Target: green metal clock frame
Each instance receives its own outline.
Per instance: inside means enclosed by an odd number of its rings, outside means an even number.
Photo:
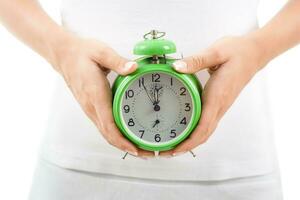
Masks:
[[[113,85],[112,90],[114,98],[113,101],[113,115],[117,126],[123,134],[128,139],[142,149],[152,151],[164,151],[172,149],[175,147],[189,136],[195,128],[200,118],[201,112],[201,96],[202,88],[200,83],[195,75],[191,74],[184,74],[176,72],[173,68],[172,63],[176,60],[171,58],[167,58],[165,64],[151,64],[151,57],[145,57],[138,60],[137,61],[139,67],[135,72],[129,75],[125,76],[118,76]],[[173,76],[177,78],[182,81],[187,88],[191,96],[193,104],[193,111],[190,123],[189,123],[184,132],[174,139],[167,142],[159,143],[151,143],[143,140],[138,137],[132,133],[125,123],[122,118],[122,99],[125,94],[125,92],[131,84],[137,79],[147,73],[151,73],[152,72],[162,72]]]
[[[166,54],[175,53],[176,51],[176,46],[171,40],[160,39],[166,33],[153,30],[144,35],[144,40],[136,44],[134,48],[134,54],[139,55],[143,55],[145,56],[136,60],[138,67],[136,71],[126,76],[119,75],[116,79],[112,87],[113,99],[113,115],[117,126],[123,135],[129,140],[142,149],[152,151],[166,151],[174,148],[183,141],[190,135],[197,125],[201,116],[202,105],[201,100],[202,87],[197,77],[193,74],[185,74],[177,72],[173,69],[172,64],[176,59],[170,57],[166,57]],[[193,105],[193,112],[191,118],[191,120],[185,130],[178,136],[170,141],[159,143],[152,143],[144,140],[135,135],[127,126],[122,117],[122,100],[128,87],[136,80],[147,73],[165,73],[177,78],[179,80],[184,84],[190,93]],[[148,39],[150,35],[152,38]]]

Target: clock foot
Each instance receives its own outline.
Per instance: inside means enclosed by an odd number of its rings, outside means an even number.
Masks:
[[[128,153],[127,151],[122,158],[123,160],[127,157]]]
[[[196,154],[192,151],[188,151],[193,155],[191,156],[196,157]]]

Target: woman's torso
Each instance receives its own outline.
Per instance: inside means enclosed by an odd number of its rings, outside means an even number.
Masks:
[[[225,115],[211,138],[207,142],[194,150],[197,155],[195,158],[188,154],[169,159],[165,158],[156,158],[147,160],[131,157],[121,161],[122,152],[108,145],[94,126],[86,117],[62,80],[58,80],[47,131],[41,154],[46,158],[62,166],[76,169],[136,177],[159,179],[194,180],[212,180],[254,175],[270,172],[274,165],[274,158],[272,132],[272,125],[270,119],[265,83],[266,75],[262,71],[253,79],[240,95],[230,109]],[[186,56],[193,54],[207,47],[216,40],[227,35],[242,35],[257,28],[256,12],[258,0],[228,0],[224,1],[210,0],[126,0],[112,0],[108,1],[100,0],[63,0],[62,9],[62,22],[66,28],[84,37],[92,37],[105,42],[123,56],[133,59],[132,50],[135,43],[142,39],[142,35],[152,29],[166,31],[168,39],[175,41],[179,54]],[[197,75],[203,84],[208,78],[208,74],[200,71]],[[112,73],[108,76],[111,84],[117,74]]]

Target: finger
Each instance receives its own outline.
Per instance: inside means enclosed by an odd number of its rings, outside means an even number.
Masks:
[[[106,47],[101,47],[101,49],[98,55],[96,55],[96,63],[97,61],[100,65],[101,66],[112,70],[119,74],[124,75],[130,74],[131,73],[136,70],[137,66],[137,63],[126,59],[117,54],[114,50],[109,47],[105,46]]]
[[[172,154],[173,156],[177,156],[187,152],[202,144],[206,142],[210,135],[213,128],[210,128],[214,126],[208,124],[202,123],[200,123],[196,129],[194,131],[190,137],[180,144],[173,150]]]
[[[138,155],[138,149],[122,135],[117,127],[116,127],[112,113],[111,95],[104,93],[106,92],[102,93],[99,92],[99,88],[98,87],[96,92],[95,90],[95,94],[92,98],[98,120],[99,126],[99,128],[101,131],[106,140],[112,145],[122,150],[130,153],[136,156]],[[99,83],[100,85],[100,91],[109,91],[109,84],[110,83],[102,81],[104,82]]]
[[[207,140],[207,136],[210,131],[211,123],[214,120],[218,113],[216,108],[217,108],[216,104],[213,100],[209,100],[207,99],[207,95],[204,95],[205,92],[203,92],[203,108],[200,121],[198,125],[191,135],[184,141],[181,143],[174,149],[168,151],[160,152],[160,156],[164,157],[177,156],[187,152],[191,150],[197,146],[203,143]],[[205,103],[208,101],[210,103]]]
[[[162,157],[168,158],[172,157],[173,151],[174,150],[167,150],[169,151],[165,151],[159,152],[159,156]]]
[[[92,121],[96,126],[96,127],[100,128],[102,126],[100,125],[99,124],[99,120],[97,116],[95,107],[90,103],[88,102],[84,102],[86,103],[80,103],[83,108],[84,111],[87,115]],[[124,151],[128,152],[133,155],[136,156],[138,156],[137,155],[134,150],[131,150],[125,147],[127,146],[125,145],[119,144],[121,145],[113,145],[120,149]],[[120,138],[119,136],[114,138],[116,139],[114,140],[118,141],[122,140],[125,138]],[[109,137],[105,136],[107,135],[103,133],[103,135],[106,140],[110,140]],[[114,141],[111,141],[109,142],[114,144]],[[101,128],[101,132],[102,130],[104,128]],[[143,153],[146,155],[148,154]]]
[[[138,149],[138,156],[144,158],[150,158],[155,156],[154,152],[152,151],[147,151],[142,149]]]
[[[98,113],[98,118],[100,118],[99,123],[101,124],[100,127],[102,133],[104,137],[107,141],[110,144],[121,150],[129,153],[135,156],[139,156],[137,148],[130,142],[120,133],[113,120],[111,119],[104,120],[103,117],[99,117],[99,111],[97,111]],[[102,113],[101,111],[101,115],[103,116],[107,115]]]
[[[204,100],[202,113],[201,118],[198,125],[191,135],[186,140],[181,143],[173,150],[172,155],[175,156],[185,153],[193,149],[199,145],[202,144],[207,141],[207,140],[216,127],[218,112],[218,106],[217,101],[211,98],[207,98],[205,102]]]
[[[184,73],[194,73],[200,70],[207,68],[213,67],[224,63],[226,60],[224,56],[220,55],[219,51],[215,48],[210,48],[199,54],[182,59],[173,63],[173,67],[178,71]]]
[[[93,105],[88,101],[82,102],[79,101],[80,106],[84,109],[83,110],[85,113],[96,126],[98,126],[98,120],[96,114],[96,112]]]
[[[121,150],[128,152],[133,155],[138,156],[138,151],[136,147],[125,138],[124,137],[116,126],[113,119],[108,110],[100,109],[99,110],[100,106],[95,106],[96,110],[97,116],[99,119],[100,128],[103,135],[108,142],[110,144],[120,149]],[[102,105],[101,108],[103,108]]]
[[[211,75],[221,67],[221,65],[216,65],[216,66],[208,68],[207,70],[210,75]]]

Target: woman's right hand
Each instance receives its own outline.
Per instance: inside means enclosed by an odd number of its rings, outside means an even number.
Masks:
[[[86,114],[92,120],[108,143],[135,156],[148,157],[153,155],[153,153],[139,149],[126,139],[125,139],[116,126],[114,120],[112,113],[112,96],[110,86],[106,76],[110,70],[112,70],[119,74],[124,75],[133,72],[137,68],[137,64],[120,56],[112,49],[103,43],[96,40],[80,38],[71,34],[65,39],[63,44],[59,44],[57,48],[54,49],[52,58],[48,60],[54,67],[64,78],[68,86]]]

